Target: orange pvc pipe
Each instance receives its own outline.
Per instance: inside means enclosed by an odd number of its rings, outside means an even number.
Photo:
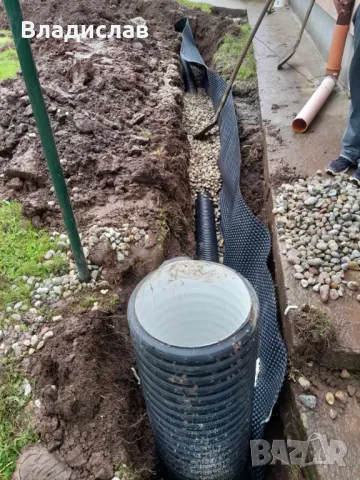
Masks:
[[[327,71],[327,75],[331,76],[338,80],[341,69],[343,55],[348,33],[349,32],[352,14],[354,8],[355,0],[348,0],[347,4],[342,5],[338,12],[338,16],[333,36],[328,60]]]
[[[342,6],[339,12],[333,36],[326,73],[327,75],[319,87],[301,111],[293,121],[292,126],[294,132],[299,133],[305,132],[334,89],[340,74],[343,55],[351,20],[352,12],[355,4],[355,0],[349,0],[347,4]]]
[[[292,127],[295,133],[304,133],[308,128],[311,123],[330,95],[334,89],[337,83],[335,78],[331,76],[327,76],[297,116],[292,123]]]
[[[328,62],[326,69],[326,74],[333,77],[338,80],[341,69],[343,55],[348,33],[350,28],[350,25],[336,25],[335,28],[331,46],[329,55]]]

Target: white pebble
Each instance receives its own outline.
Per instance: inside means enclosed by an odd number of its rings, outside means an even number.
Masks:
[[[43,339],[45,340],[53,337],[54,336],[54,332],[53,331],[49,331],[47,332],[43,335]]]

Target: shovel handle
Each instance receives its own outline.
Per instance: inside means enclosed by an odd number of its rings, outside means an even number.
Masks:
[[[210,131],[217,123],[220,117],[222,111],[229,95],[232,89],[233,84],[237,76],[239,70],[245,58],[255,36],[270,6],[273,2],[273,0],[267,0],[267,1],[255,25],[251,31],[251,33],[235,66],[229,81],[228,82],[227,87],[218,107],[213,122],[198,133],[193,137],[196,139],[200,139],[204,137],[206,133]]]
[[[221,112],[232,89],[233,84],[237,76],[239,70],[245,58],[255,36],[273,0],[267,0],[267,1],[255,25],[252,30],[248,40],[245,45],[232,74],[228,83],[227,88],[223,96],[215,115],[215,121],[218,122]]]
[[[300,42],[308,21],[313,8],[316,0],[311,0],[309,5],[302,25],[299,33],[298,42]]]

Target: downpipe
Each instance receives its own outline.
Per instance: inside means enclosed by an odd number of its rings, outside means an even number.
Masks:
[[[335,27],[327,65],[326,72],[326,77],[307,103],[297,116],[292,123],[292,127],[295,133],[304,133],[328,99],[336,85],[340,75],[343,55],[350,26],[355,0],[350,0],[348,4],[343,6],[342,10],[339,13]]]
[[[353,9],[355,4],[355,0],[349,0],[348,4],[343,6],[341,11],[339,12],[334,32],[329,55],[326,73],[328,76],[332,76],[338,82],[342,64],[342,60],[348,34],[350,27]]]

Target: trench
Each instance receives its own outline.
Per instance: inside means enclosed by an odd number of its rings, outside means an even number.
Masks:
[[[221,174],[218,165],[218,159],[220,152],[220,140],[218,129],[203,140],[196,140],[193,138],[196,133],[206,126],[213,113],[213,108],[209,99],[203,89],[199,89],[196,95],[189,93],[185,94],[184,109],[184,126],[187,133],[190,149],[189,178],[190,182],[194,214],[196,217],[195,204],[198,194],[209,194],[213,202],[219,255],[219,262],[223,263],[224,257],[223,252],[224,240],[221,234],[220,225],[221,215],[220,211],[219,194],[222,185]]]
[[[94,445],[102,451],[107,449],[96,437],[96,427],[100,425],[107,445],[111,445],[110,460],[106,457],[106,463],[110,463],[126,450],[128,461],[138,467],[145,466],[151,468],[154,457],[152,438],[140,390],[128,366],[136,364],[126,324],[126,305],[130,292],[142,276],[147,273],[142,263],[127,272],[126,282],[121,278],[122,297],[113,314],[82,312],[81,322],[72,321],[60,327],[58,337],[52,345],[52,352],[45,349],[42,360],[35,375],[39,380],[39,387],[46,389],[46,385],[56,383],[63,396],[60,403],[61,409],[55,412],[61,423],[61,429],[79,445],[80,453],[88,455]],[[241,188],[244,199],[252,211],[262,222],[267,223],[266,204],[263,181],[262,138],[256,81],[238,83],[233,93],[239,130],[242,161],[241,166]],[[220,261],[223,261],[223,240],[219,229],[220,215],[218,196],[221,186],[218,164],[220,144],[216,131],[204,142],[193,142],[192,135],[208,123],[214,111],[210,101],[201,90],[198,96],[185,94],[183,123],[187,134],[191,152],[189,175],[193,205],[192,215],[195,216],[194,206],[196,194],[205,189],[211,193],[215,204]],[[230,29],[228,21],[221,19],[208,22],[207,16],[199,15],[199,20],[192,18],[201,52],[205,60],[211,62],[211,58],[226,29]],[[191,246],[184,247],[192,229],[193,220],[186,209],[187,224],[180,236],[172,224],[173,216],[169,219],[170,229],[166,243],[165,258],[191,252]],[[41,430],[47,430],[46,437],[41,439],[50,445],[58,445],[57,430],[52,423],[52,410],[46,418],[41,419]],[[94,420],[94,426],[86,441],[79,437],[87,430],[84,419],[76,414],[86,407],[90,409],[88,416]],[[106,172],[101,185],[102,195],[112,193],[111,175]],[[110,417],[116,417],[116,433],[111,425],[106,431],[100,416],[110,422]],[[72,454],[72,447],[69,443],[61,447],[60,452],[67,460]],[[88,478],[88,471],[83,466],[77,467],[78,479]],[[136,13],[151,18],[145,11],[152,6],[148,2]],[[179,18],[179,11],[170,15],[171,23]],[[71,358],[75,353],[76,348],[76,369],[70,364]],[[77,404],[73,404],[73,391],[79,392]],[[179,168],[175,161],[167,166],[169,170]],[[73,370],[77,375],[77,382],[70,378]],[[75,337],[79,338],[77,346],[70,344]],[[120,357],[122,361],[120,371],[116,366]],[[129,399],[125,402],[121,402],[124,392]],[[174,196],[180,206],[187,205],[186,201],[182,203]],[[83,391],[89,391],[88,398],[84,398]],[[190,194],[190,188],[183,192],[184,196]],[[141,478],[149,478],[148,473],[143,473]],[[166,143],[174,143],[174,139],[169,138]],[[77,437],[74,433],[75,429],[81,431]],[[92,173],[87,165],[84,171]],[[117,190],[122,196],[126,191]],[[123,435],[124,443],[118,440]],[[149,264],[146,268],[157,268]],[[104,191],[104,183],[109,191]],[[176,153],[181,150],[180,143]],[[157,19],[159,7],[155,13]],[[99,395],[103,399],[98,402]]]
[[[234,90],[234,102],[236,109],[242,158],[241,169],[241,181],[240,186],[246,202],[256,216],[266,225],[270,224],[266,202],[266,197],[264,181],[263,146],[263,135],[261,126],[260,109],[256,80],[238,82]],[[218,157],[220,150],[220,141],[217,129],[203,141],[195,141],[192,136],[206,126],[213,112],[211,102],[201,88],[196,95],[185,94],[184,121],[191,149],[189,172],[193,205],[195,215],[195,202],[198,193],[209,192],[214,203],[220,263],[223,263],[223,249],[224,241],[220,232],[220,209],[218,195],[221,188],[221,177],[218,167]],[[265,429],[264,438],[268,441],[284,438],[284,428],[280,415],[280,408],[278,402],[274,408],[272,416]],[[265,480],[289,479],[282,467],[278,465],[268,469]],[[269,267],[274,277],[275,273],[272,254],[269,259]]]
[[[267,201],[264,171],[264,144],[265,140],[262,128],[259,98],[257,82],[253,81],[240,83],[235,88],[233,94],[237,117],[242,161],[241,166],[241,179],[240,186],[246,202],[253,212],[266,226],[270,229],[270,214]],[[274,406],[270,420],[266,425],[263,438],[269,442],[285,438],[284,427],[280,414],[280,403],[282,397],[280,393],[280,398]],[[265,475],[265,480],[290,480],[289,472],[277,462],[276,465],[268,468]],[[268,266],[276,288],[275,277],[275,268],[273,254],[271,250],[268,262]],[[276,290],[277,300],[278,295]]]
[[[206,193],[211,196],[214,206],[217,237],[220,263],[224,263],[224,240],[222,236],[222,228],[224,223],[221,218],[220,200],[219,196],[222,186],[222,177],[220,171],[221,153],[224,154],[220,141],[219,129],[217,128],[202,141],[197,141],[192,137],[211,121],[214,106],[204,90],[198,88],[197,95],[186,93],[184,100],[184,111],[183,122],[190,146],[189,177],[194,214],[196,215],[195,208],[195,202],[198,194]],[[261,123],[258,93],[256,80],[237,82],[233,97],[240,142],[241,160],[240,185],[241,197],[252,212],[264,225],[268,225],[264,179],[263,150],[263,135]],[[276,411],[268,423],[264,435],[267,439],[278,438],[283,438],[283,428]],[[267,480],[274,478],[274,471],[268,471]],[[259,472],[259,476],[255,473],[253,478],[261,478],[263,474]],[[270,258],[267,263],[271,270],[272,259]],[[276,317],[274,323],[274,328],[277,332]],[[271,290],[266,293],[271,296]],[[187,52],[191,59],[191,54]]]
[[[269,226],[264,180],[264,166],[263,162],[264,140],[261,122],[259,100],[256,80],[245,82],[237,82],[233,93],[233,97],[239,133],[241,156],[240,189],[242,198],[255,216],[265,225]],[[221,223],[219,201],[219,193],[221,189],[221,175],[218,166],[218,162],[214,162],[214,156],[218,157],[221,150],[218,131],[207,137],[206,142],[201,145],[191,137],[209,123],[211,105],[203,92],[198,93],[197,97],[187,95],[185,102],[185,126],[191,148],[190,168],[189,170],[193,201],[198,193],[209,192],[214,202],[217,236],[220,255],[220,262],[224,262],[223,241],[220,227]],[[277,404],[274,408],[272,416],[261,436],[268,439],[284,438],[283,427],[280,417]],[[271,251],[268,260],[268,268],[274,280],[274,269]],[[267,475],[267,480],[278,477],[278,469],[270,469]],[[273,320],[274,331],[278,332],[278,320],[276,316]],[[274,397],[276,401],[283,381],[279,378],[278,390]],[[214,95],[213,78],[210,82],[210,95]],[[284,375],[287,362],[283,362],[280,368]],[[187,46],[185,57],[191,58],[189,51],[192,47]],[[254,478],[261,478],[263,474],[254,472]],[[282,347],[284,354],[284,361],[286,357],[284,347]],[[197,125],[194,129],[193,117]],[[279,346],[282,342],[279,335]],[[195,51],[192,57],[196,58]],[[203,111],[198,111],[201,106]],[[269,290],[267,295],[271,295]],[[285,475],[282,470],[281,475]]]

